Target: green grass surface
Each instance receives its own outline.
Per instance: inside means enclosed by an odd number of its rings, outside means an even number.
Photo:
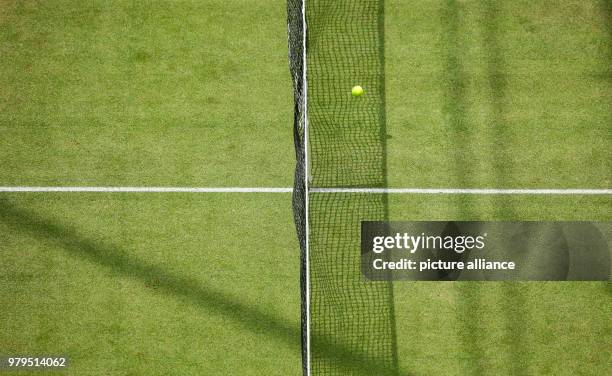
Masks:
[[[287,61],[284,1],[232,1],[178,1],[138,3],[126,1],[0,1],[0,185],[160,185],[183,186],[291,186],[294,161],[292,146],[292,94]],[[172,374],[298,374],[300,367],[299,306],[297,241],[291,219],[289,195],[197,195],[42,195],[4,195],[0,196],[1,303],[0,350],[2,354],[62,353],[72,358],[69,374],[165,375]]]
[[[610,282],[395,282],[394,286],[396,318],[401,371],[406,375],[427,375],[444,373],[450,375],[598,375],[609,373],[611,323],[608,318],[612,307]],[[390,202],[390,220],[470,220],[476,218],[484,220],[577,220],[612,221],[611,203],[609,197],[556,197],[504,196],[484,197],[462,196],[392,196]]]
[[[102,195],[93,194],[59,195],[35,194],[0,197],[0,241],[2,252],[0,350],[1,354],[61,354],[69,356],[72,363],[67,373],[73,375],[120,374],[124,375],[213,374],[298,374],[300,367],[298,253],[293,251],[297,246],[286,194],[249,196],[162,194],[138,195]]]
[[[131,2],[122,0],[81,2],[73,0],[33,1],[3,1],[0,5],[0,157],[3,162],[0,178],[3,184],[22,185],[122,185],[291,186],[293,159],[291,125],[293,107],[286,49],[285,4],[283,0],[256,2],[241,0]],[[273,146],[257,140],[275,140]]]
[[[286,51],[285,1],[133,1],[0,1],[0,185],[36,185],[291,186],[293,177],[292,98]],[[298,254],[288,195],[80,194],[0,194],[0,353],[64,353],[73,359],[69,375],[153,375],[300,374]],[[401,187],[610,188],[610,143],[612,115],[612,6],[609,1],[418,1],[386,0],[385,31],[389,186]],[[494,375],[513,374],[598,375],[610,373],[610,283],[400,283],[394,285],[399,357],[402,375]],[[394,195],[389,197],[390,219],[611,220],[611,197],[501,197]]]
[[[611,183],[610,151],[612,112],[612,12],[604,1],[460,1],[456,0],[424,1],[408,5],[402,0],[388,0],[386,4],[386,44],[387,112],[389,140],[389,186],[538,188],[547,187],[609,187]]]

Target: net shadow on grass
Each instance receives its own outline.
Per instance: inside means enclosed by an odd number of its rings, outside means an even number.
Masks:
[[[448,128],[448,136],[455,143],[453,159],[456,183],[461,187],[467,187],[470,183],[466,178],[469,174],[469,167],[471,163],[469,142],[472,134],[467,116],[467,103],[465,99],[466,93],[467,80],[462,60],[462,50],[465,44],[460,31],[460,4],[455,0],[445,0],[442,5],[440,22],[442,27],[442,44],[444,63],[443,111],[445,118],[445,124]],[[482,287],[479,283],[467,282],[459,282],[455,284],[458,294],[458,306],[456,310],[462,348],[466,350],[468,357],[465,367],[470,375],[484,375],[485,369],[481,356],[484,352],[480,335],[480,310],[482,298]],[[456,206],[458,218],[466,221],[475,219],[474,200],[468,196]]]
[[[311,187],[350,187],[371,188],[387,186],[384,49],[384,0],[309,0],[307,4],[308,34],[308,104]],[[387,195],[336,194],[309,194],[310,315],[311,351],[311,370],[313,375],[399,375],[397,353],[393,289],[391,282],[367,282],[361,274],[359,229],[361,220],[386,220],[388,216]],[[350,90],[353,85],[363,85],[366,94],[358,98],[351,97]],[[369,358],[381,367],[370,370],[361,366]],[[346,354],[330,357],[336,348],[349,349]],[[347,362],[356,366],[349,374],[342,370]],[[296,142],[296,149],[303,145]]]
[[[490,92],[490,125],[494,139],[492,151],[492,166],[496,184],[498,188],[510,186],[515,169],[511,153],[506,146],[514,144],[514,136],[511,128],[505,118],[506,112],[505,104],[508,82],[503,51],[499,38],[502,34],[500,2],[493,0],[487,0],[483,7],[484,13],[482,18],[483,22],[484,48],[486,57],[487,75]],[[505,328],[506,348],[509,354],[509,367],[508,372],[514,375],[523,375],[527,373],[530,361],[526,336],[526,322],[529,315],[527,298],[524,291],[529,285],[519,282],[500,282],[502,306],[505,316]],[[493,198],[497,220],[519,220],[519,214],[514,207],[512,197],[498,196]]]
[[[62,248],[70,255],[101,266],[113,272],[118,276],[132,278],[146,284],[158,286],[160,292],[170,296],[186,299],[207,313],[223,316],[242,326],[244,329],[269,338],[281,341],[289,348],[299,352],[300,332],[298,324],[290,322],[273,314],[251,306],[238,302],[230,295],[202,285],[200,281],[170,272],[159,266],[147,263],[132,256],[118,246],[90,239],[65,225],[44,217],[32,211],[18,208],[6,199],[0,199],[0,221],[15,229],[32,235],[37,238],[50,240]],[[354,363],[346,361],[360,355],[338,346],[331,341],[320,338],[320,346],[328,351],[324,352],[334,357],[329,360],[338,363],[347,372],[368,372],[372,374],[381,374],[377,371],[387,366],[370,358]]]

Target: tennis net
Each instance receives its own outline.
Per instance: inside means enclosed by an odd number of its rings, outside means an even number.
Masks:
[[[294,138],[297,158],[293,202],[294,214],[301,250],[303,368],[306,375],[346,375],[397,374],[397,363],[392,285],[388,282],[366,282],[361,275],[360,238],[360,221],[365,220],[385,220],[387,216],[387,198],[384,194],[328,193],[311,193],[310,188],[386,187],[386,150],[384,72],[384,0],[288,0],[289,57],[295,96]],[[364,86],[365,96],[354,99],[350,93],[351,87],[357,84]]]

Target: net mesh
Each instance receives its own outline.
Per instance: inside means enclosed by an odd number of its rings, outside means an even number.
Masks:
[[[313,187],[382,187],[386,185],[385,167],[384,100],[382,20],[383,15],[382,0],[307,0],[308,30],[308,72],[311,175]],[[351,97],[351,87],[358,84],[364,87],[365,95],[358,99]]]
[[[291,74],[294,92],[294,141],[296,156],[296,166],[293,195],[292,200],[294,216],[300,247],[300,262],[301,306],[302,366],[304,375],[307,375],[307,350],[306,343],[307,337],[306,322],[305,318],[307,314],[306,295],[307,282],[306,277],[306,194],[306,172],[304,132],[305,111],[304,92],[305,88],[303,78],[304,71],[303,56],[305,47],[303,42],[304,38],[305,26],[303,22],[303,0],[288,0],[287,5],[289,58]]]
[[[384,75],[383,0],[306,0],[307,43],[309,159],[310,166],[306,167],[304,147],[304,118],[303,47],[302,0],[288,0],[290,61],[296,99],[294,132],[297,162],[293,201],[295,218],[302,251],[302,313],[305,318],[305,288],[310,287],[310,374],[315,375],[381,375],[397,373],[392,285],[388,282],[366,282],[360,274],[360,221],[365,220],[384,220],[388,217],[386,196],[378,194],[324,193],[305,192],[306,174],[309,169],[310,188],[386,187]],[[305,262],[306,240],[305,203],[306,193],[309,198],[309,226],[310,286],[305,285]],[[358,98],[351,97],[351,87],[358,84],[365,88],[365,96]],[[309,355],[303,352],[304,368]],[[304,345],[306,328],[302,319]]]

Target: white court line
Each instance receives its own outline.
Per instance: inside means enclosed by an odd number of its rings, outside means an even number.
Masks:
[[[309,191],[313,193],[402,193],[444,195],[462,194],[475,195],[608,195],[612,194],[612,189],[508,189],[450,188],[313,188]]]
[[[434,195],[457,194],[488,195],[612,195],[612,189],[473,189],[431,188],[311,188],[308,193],[355,193],[396,194],[430,194]],[[262,187],[117,187],[75,186],[71,187],[49,186],[0,186],[0,192],[92,192],[111,193],[115,192],[134,193],[290,193],[294,190],[290,188]]]
[[[484,195],[608,195],[612,194],[612,189],[476,189],[416,188],[311,188],[310,193],[376,193],[399,194],[461,194]]]
[[[294,190],[291,188],[274,188],[258,187],[254,188],[242,187],[221,187],[217,188],[213,187],[85,187],[81,186],[69,187],[41,187],[19,186],[10,187],[10,186],[0,187],[0,192],[101,192],[108,193],[112,192],[141,193],[290,193]]]

